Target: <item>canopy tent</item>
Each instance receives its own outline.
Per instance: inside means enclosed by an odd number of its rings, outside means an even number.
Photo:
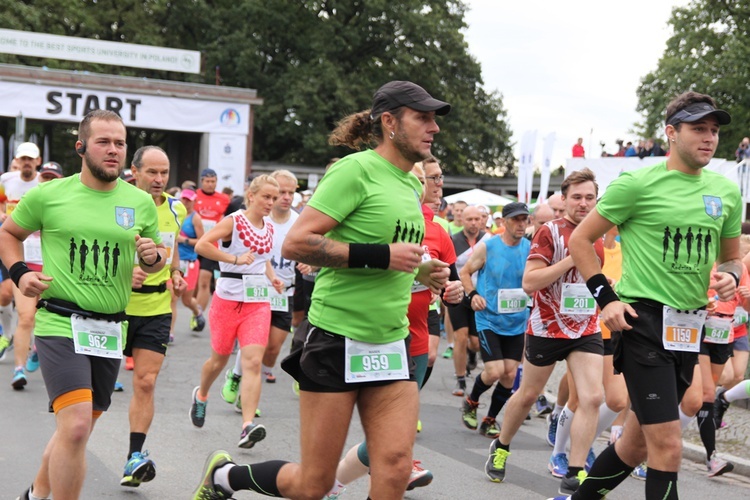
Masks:
[[[462,192],[444,197],[448,203],[453,203],[457,201],[463,201],[470,205],[484,205],[492,207],[500,206],[504,206],[510,203],[514,202],[514,200],[477,188]]]

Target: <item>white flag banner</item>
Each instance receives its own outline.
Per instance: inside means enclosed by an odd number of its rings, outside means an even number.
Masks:
[[[554,147],[556,136],[555,132],[550,132],[544,139],[544,145],[541,172],[539,196],[538,195],[537,203],[544,203],[547,198],[547,193],[549,189],[549,184],[551,172],[551,159]]]
[[[529,133],[528,131],[524,133],[521,141],[519,166],[518,167],[517,186],[518,200],[523,202],[526,198],[526,193],[527,185],[526,181],[527,165],[528,163],[526,155],[528,149],[527,145],[529,138]]]
[[[528,204],[530,203],[533,193],[534,165],[534,161],[536,146],[537,129],[529,132],[529,140],[527,146],[527,155],[526,153],[527,161],[526,188],[526,198],[522,201]]]

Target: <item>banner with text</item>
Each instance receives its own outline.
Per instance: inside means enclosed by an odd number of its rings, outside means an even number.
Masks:
[[[210,134],[209,139],[208,167],[217,172],[217,190],[221,191],[225,187],[231,187],[236,195],[243,195],[245,187],[246,157],[247,147],[246,137],[242,135],[216,134]]]

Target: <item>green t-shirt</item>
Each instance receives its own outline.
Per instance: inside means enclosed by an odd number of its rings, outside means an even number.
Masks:
[[[339,224],[325,236],[334,240],[347,243],[421,243],[424,233],[424,221],[420,204],[421,186],[416,176],[401,170],[372,150],[348,155],[338,162],[325,174],[308,205],[335,219]],[[411,286],[414,280],[414,274],[387,270],[362,268],[322,268],[316,280],[309,314],[310,322],[319,327],[354,339],[371,343],[387,343],[405,338],[408,334],[407,310],[411,297]]]
[[[665,161],[656,165],[624,173],[609,185],[597,207],[598,213],[619,227],[623,259],[622,279],[617,283],[616,290],[624,302],[632,302],[638,299],[650,299],[681,310],[698,308],[707,305],[707,293],[711,268],[718,255],[721,239],[738,237],[741,231],[742,203],[737,185],[722,175],[705,169],[698,175],[692,175],[673,170],[667,170]]]
[[[56,298],[75,303],[83,309],[108,314],[124,311],[130,296],[136,234],[152,239],[157,243],[161,242],[157,224],[156,208],[150,195],[121,180],[113,190],[105,192],[89,188],[81,184],[79,174],[70,177],[41,184],[26,193],[12,215],[13,221],[24,229],[31,231],[41,230],[43,264],[43,273],[54,278],[41,298]],[[35,335],[72,337],[70,319],[41,309],[36,316]]]
[[[435,217],[434,215],[433,221],[439,224],[449,235],[451,234],[450,227],[450,222],[449,222],[445,219],[436,215]]]
[[[458,226],[453,222],[449,222],[448,227],[448,231],[450,235],[456,234],[462,231],[463,227],[464,226]]]
[[[167,257],[165,265],[161,271],[149,274],[143,285],[159,285],[171,279],[171,266],[177,247],[177,238],[186,215],[186,208],[180,201],[165,193],[161,205],[157,206],[158,223],[161,239],[167,248]],[[171,293],[168,289],[161,293],[146,294],[133,292],[125,311],[128,315],[146,317],[171,313]],[[179,254],[175,257],[179,260]],[[134,263],[138,261],[136,257]]]

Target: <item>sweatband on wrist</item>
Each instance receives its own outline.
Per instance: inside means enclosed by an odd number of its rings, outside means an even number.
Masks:
[[[351,243],[349,246],[349,251],[348,268],[367,268],[388,269],[390,262],[390,248],[388,244],[369,244]]]
[[[161,254],[157,251],[157,256],[155,259],[153,263],[149,264],[145,262],[142,258],[139,258],[139,262],[143,265],[147,267],[152,267],[154,266],[162,260]]]
[[[736,283],[737,288],[738,287],[740,282],[740,278],[737,273],[736,273],[732,271],[727,271],[727,273],[731,275],[734,279]]]
[[[478,295],[478,291],[475,289],[467,295],[467,296],[470,302],[476,294],[477,295]]]
[[[612,288],[604,274],[600,273],[591,277],[586,283],[587,287],[596,301],[598,305],[602,310],[611,302],[619,301],[620,300],[616,293]]]
[[[18,261],[9,268],[9,274],[14,284],[19,287],[20,278],[25,274],[33,271],[28,268],[27,264],[23,261]]]

